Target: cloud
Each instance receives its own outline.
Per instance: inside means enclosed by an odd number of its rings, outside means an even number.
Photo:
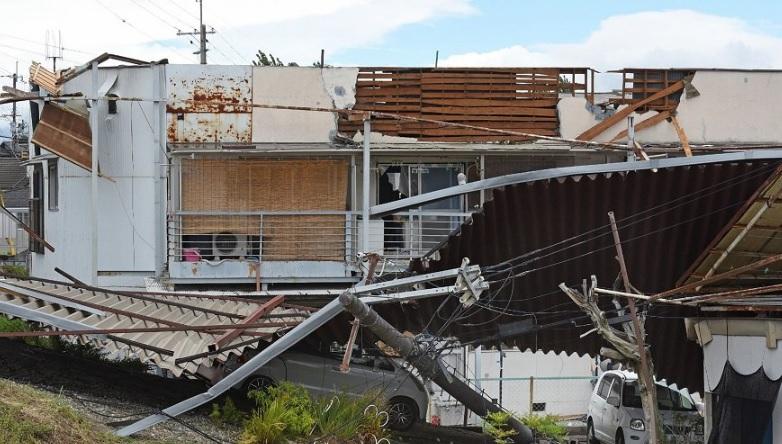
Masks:
[[[688,10],[671,10],[611,16],[600,22],[597,28],[582,42],[553,44],[541,43],[526,45],[515,45],[487,52],[475,52],[452,55],[443,60],[442,66],[589,66],[602,71],[626,67],[666,68],[671,67],[774,68],[782,68],[782,39],[758,31],[745,21]]]

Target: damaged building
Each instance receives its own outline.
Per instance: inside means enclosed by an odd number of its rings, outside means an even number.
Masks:
[[[752,243],[748,230],[777,234],[782,221],[759,221],[776,200],[779,156],[782,133],[774,119],[782,72],[769,70],[661,69],[628,68],[608,74],[622,78],[622,89],[608,95],[594,91],[594,70],[582,67],[520,68],[326,68],[184,65],[140,61],[106,54],[84,65],[54,73],[34,64],[30,77],[42,97],[32,106],[36,122],[28,168],[30,177],[31,274],[48,280],[29,289],[24,281],[6,283],[3,306],[36,320],[51,310],[32,301],[47,297],[77,305],[79,325],[60,325],[56,315],[45,322],[57,328],[94,328],[108,303],[59,292],[57,280],[116,290],[150,290],[174,299],[169,291],[246,290],[248,295],[269,297],[280,291],[323,304],[369,275],[399,272],[441,272],[459,267],[465,257],[481,267],[493,294],[467,321],[452,325],[437,315],[444,309],[455,311],[460,301],[434,298],[384,306],[379,313],[399,328],[418,333],[433,328],[472,345],[507,343],[519,347],[597,355],[603,342],[572,321],[572,303],[556,286],[562,282],[577,288],[594,273],[607,289],[617,277],[613,246],[605,232],[608,211],[615,212],[626,247],[631,280],[644,293],[654,295],[744,265],[748,259],[778,254],[775,241]],[[229,340],[209,331],[176,343],[151,331],[129,343],[110,337],[111,350],[121,354],[134,347],[146,350],[149,360],[173,373],[217,379],[213,369],[261,335],[270,341],[316,316],[296,305],[280,306],[265,314],[285,321],[244,328]],[[704,388],[704,369],[724,361],[713,345],[724,328],[699,319],[698,306],[651,306],[648,333],[658,375],[698,392]],[[193,297],[183,309],[203,314],[207,331],[224,318],[249,319],[255,309],[234,301],[208,307]],[[347,342],[349,318],[336,308],[314,334],[324,341]],[[774,335],[775,327],[740,326],[747,336]],[[119,297],[116,316],[149,316],[148,312],[128,312]],[[154,319],[160,329],[177,320],[164,313]],[[368,252],[384,258],[379,270],[369,263]],[[224,344],[238,351],[210,359]],[[756,277],[759,281],[775,280],[776,273]],[[697,365],[679,365],[685,354]],[[707,400],[716,384],[706,380]]]

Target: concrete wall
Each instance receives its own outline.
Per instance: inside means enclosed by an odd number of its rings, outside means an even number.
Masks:
[[[758,143],[782,143],[782,125],[778,124],[778,108],[782,100],[782,73],[762,72],[697,71],[691,83],[700,94],[688,99],[683,92],[676,116],[692,144]],[[589,110],[585,98],[562,98],[558,106],[561,136],[568,138],[574,138],[599,122]],[[636,133],[636,139],[642,143],[679,143],[679,139],[671,124],[664,121],[652,127]],[[624,119],[596,138],[597,141],[608,141],[628,126]],[[636,125],[657,112],[651,111],[643,114],[633,113]]]
[[[742,328],[736,324],[731,324],[730,330],[731,335],[712,333],[711,341],[703,346],[704,354],[704,383],[707,394],[706,400],[710,399],[710,393],[719,383],[725,363],[729,361],[735,370],[741,374],[749,374],[753,373],[762,366],[769,378],[776,379],[782,376],[782,348],[767,348],[767,336],[739,336]],[[773,426],[773,444],[782,444],[782,398],[782,390],[781,390],[772,416]],[[708,414],[706,415],[706,430],[709,430],[710,423]],[[767,324],[766,320],[753,321],[760,324]],[[707,401],[707,413],[711,411]]]
[[[98,249],[97,266],[99,278],[96,284],[116,287],[143,287],[143,277],[155,276],[156,254],[162,255],[165,249],[160,237],[161,231],[165,229],[158,204],[166,198],[157,195],[156,187],[157,163],[163,154],[154,134],[155,108],[152,102],[119,101],[117,105],[117,114],[109,115],[105,103],[99,111],[100,133],[98,148],[100,172],[112,179],[98,178]],[[45,239],[55,247],[56,251],[32,255],[32,271],[35,276],[63,279],[53,271],[57,266],[86,282],[92,282],[92,256],[91,181],[89,172],[61,158],[58,163],[59,203],[57,210],[48,210],[48,169],[44,167],[44,219]],[[115,85],[109,92],[122,97],[152,98],[164,66],[126,69],[99,69],[98,85],[102,85],[109,79],[118,76]],[[64,93],[81,92],[89,95],[91,89],[91,72],[87,71],[64,85]]]
[[[300,67],[254,67],[252,72],[253,104],[296,106],[326,108],[352,108],[355,102],[355,85],[358,73],[358,68],[332,68],[324,69]],[[254,108],[252,112],[252,141],[258,143],[330,143],[337,134],[337,117],[334,113]]]

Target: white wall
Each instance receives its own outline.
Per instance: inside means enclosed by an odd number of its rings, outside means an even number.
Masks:
[[[782,73],[770,72],[696,71],[691,83],[701,94],[688,99],[683,92],[677,110],[677,117],[690,142],[695,144],[714,143],[782,143],[782,127],[779,123],[778,109],[782,99]],[[561,136],[568,138],[574,138],[600,121],[588,110],[585,98],[562,98],[558,106]],[[671,124],[665,121],[636,133],[636,140],[642,143],[679,143],[679,139]],[[596,137],[596,141],[608,141],[627,127],[626,119],[623,120]],[[657,112],[652,111],[642,114],[633,113],[636,125]]]
[[[593,387],[591,378],[595,370],[594,358],[588,356],[568,355],[564,353],[521,351],[517,349],[502,350],[505,354],[503,361],[503,407],[519,414],[523,415],[529,412],[529,376],[535,378],[533,385],[533,402],[546,404],[546,413],[564,416],[585,414]],[[476,378],[485,380],[480,381],[481,388],[488,397],[498,399],[500,383],[497,379],[500,375],[499,351],[495,350],[482,350],[480,354],[480,375],[475,374],[475,353],[471,351],[467,355],[467,376],[473,384]],[[443,425],[463,424],[463,408],[446,393],[437,388],[433,401],[432,414],[440,415]],[[448,366],[457,368],[460,375],[463,367],[461,348],[443,357]],[[468,422],[472,424],[478,424],[480,419],[471,413]]]
[[[352,108],[355,102],[355,85],[358,73],[358,68],[336,68],[320,69],[308,67],[254,67],[252,73],[253,103],[263,105],[275,105],[329,108]],[[337,116],[332,113],[324,112],[254,108],[252,112],[252,141],[258,143],[330,143],[337,132]]]
[[[766,336],[727,336],[714,334],[711,341],[703,347],[704,353],[704,383],[706,392],[711,392],[719,383],[725,363],[729,360],[734,369],[741,374],[749,374],[753,373],[762,366],[769,378],[776,379],[782,376],[782,351],[779,347],[770,349],[766,346]],[[782,390],[781,390],[772,416],[773,424],[773,443],[782,444],[782,398]]]
[[[162,154],[153,133],[156,116],[152,102],[119,101],[117,105],[117,114],[108,116],[105,104],[100,112],[99,167],[102,174],[112,179],[98,178],[98,250],[97,267],[100,275],[97,284],[111,287],[144,286],[143,277],[155,275],[155,254],[164,252],[164,245],[159,245],[159,230],[165,230],[156,211],[155,175],[159,173],[154,165]],[[57,210],[48,210],[48,170],[44,162],[44,237],[57,251],[32,255],[32,275],[57,279],[63,278],[53,271],[57,266],[84,281],[95,283],[92,278],[92,234],[90,173],[64,159],[58,161],[59,202]],[[112,76],[117,75],[115,87],[109,91],[121,97],[153,98],[154,84],[160,76],[157,70],[163,70],[165,66],[125,69],[99,69],[99,86]],[[64,93],[80,92],[90,94],[92,73],[88,71],[65,84]]]

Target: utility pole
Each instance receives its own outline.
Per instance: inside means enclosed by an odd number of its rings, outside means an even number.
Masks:
[[[400,357],[406,360],[424,376],[430,379],[470,410],[483,417],[490,413],[502,411],[501,407],[475,390],[466,383],[453,375],[447,373],[439,359],[431,356],[423,350],[415,339],[405,336],[385,320],[374,310],[354,294],[346,292],[339,296],[339,301],[345,309],[376,335],[381,340],[399,353]],[[507,424],[518,433],[513,439],[516,444],[526,444],[534,442],[532,431],[511,414]]]
[[[185,35],[192,36],[199,36],[200,43],[199,46],[200,50],[193,53],[196,54],[200,54],[200,64],[207,64],[207,59],[206,55],[208,50],[206,47],[207,40],[205,35],[210,34],[215,34],[216,32],[212,27],[210,31],[206,31],[206,26],[203,22],[203,0],[196,0],[199,4],[199,29],[192,32],[186,32],[178,31],[176,35],[181,36]]]
[[[57,72],[56,67],[56,61],[63,58],[63,51],[62,44],[61,31],[58,30],[56,36],[49,33],[49,31],[46,32],[46,58],[52,59],[52,70],[55,74]]]
[[[19,115],[17,112],[17,106],[16,102],[12,102],[12,113],[9,115],[3,115],[3,117],[10,117],[12,121],[10,131],[11,129],[11,148],[14,154],[17,155],[18,143],[18,127],[17,118]],[[12,86],[15,91],[17,88],[17,82],[24,80],[18,74],[18,61],[16,61],[15,70],[12,74],[4,76],[12,79]]]

